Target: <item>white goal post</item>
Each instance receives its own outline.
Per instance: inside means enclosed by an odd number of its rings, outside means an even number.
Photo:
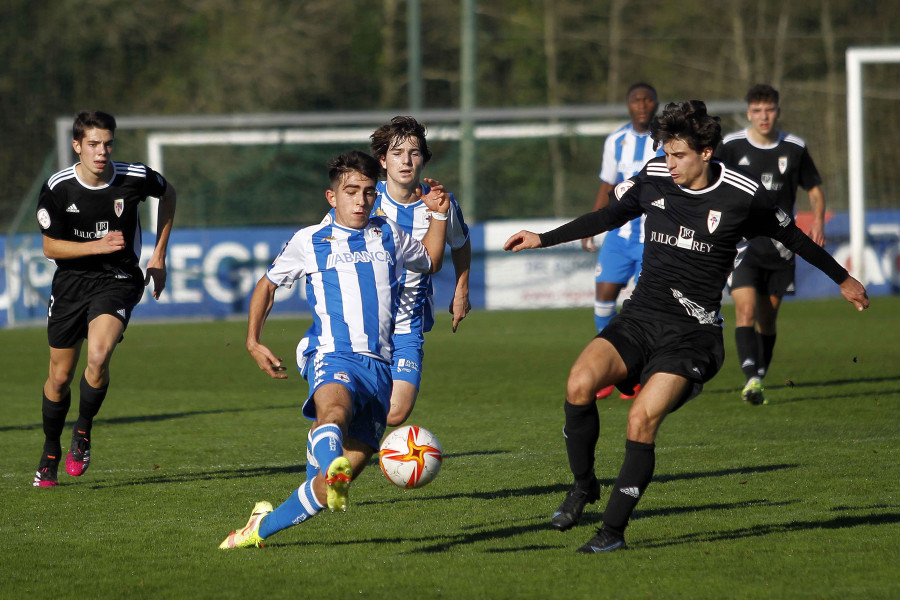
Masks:
[[[851,275],[865,284],[864,259],[866,226],[865,216],[864,130],[862,69],[865,64],[882,63],[900,63],[900,46],[893,47],[850,48],[846,51],[847,95],[848,172],[851,263]]]

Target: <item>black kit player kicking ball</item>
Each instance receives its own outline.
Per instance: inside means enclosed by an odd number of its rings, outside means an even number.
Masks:
[[[721,308],[722,292],[741,239],[762,235],[774,238],[828,275],[840,288],[842,295],[861,311],[869,306],[866,289],[795,225],[790,215],[775,207],[761,183],[712,159],[715,148],[722,138],[719,118],[708,115],[703,101],[668,104],[662,113],[651,121],[650,130],[656,144],[662,144],[666,156],[651,160],[638,175],[615,186],[608,206],[541,235],[524,230],[509,237],[503,248],[516,252],[586,238],[619,226],[641,215],[646,214],[643,271],[632,297],[607,327],[587,345],[572,367],[567,382],[564,430],[569,463],[575,482],[551,520],[554,527],[564,531],[577,523],[586,504],[599,500],[600,488],[594,473],[594,454],[600,431],[595,392],[613,383],[626,393],[639,383],[642,387],[629,410],[624,461],[603,514],[603,526],[578,552],[599,553],[626,549],[624,533],[631,515],[650,482],[655,468],[655,437],[664,418],[701,392],[702,386],[718,372],[724,359]]]

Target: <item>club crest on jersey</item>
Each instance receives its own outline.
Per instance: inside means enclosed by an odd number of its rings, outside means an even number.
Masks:
[[[124,209],[124,199],[115,199],[114,202],[114,211],[117,217],[121,217],[122,213]]]
[[[707,225],[709,233],[713,233],[717,228],[721,221],[722,214],[720,211],[710,210],[708,216],[707,221]]]
[[[783,174],[786,172],[788,165],[788,156],[783,156],[778,158],[778,167],[781,174]]]
[[[41,208],[37,213],[37,218],[40,225],[43,229],[47,229],[51,223],[51,219],[49,213],[46,209]]]
[[[621,199],[629,189],[634,186],[634,180],[625,180],[616,185],[614,189],[614,193],[617,200]]]

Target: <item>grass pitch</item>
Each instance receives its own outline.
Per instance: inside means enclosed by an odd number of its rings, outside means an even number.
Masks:
[[[61,473],[58,488],[36,490],[30,483],[41,450],[40,389],[48,364],[44,329],[0,331],[3,381],[0,468],[0,597],[5,598],[736,598],[894,598],[900,596],[896,557],[900,551],[900,365],[900,298],[876,298],[871,309],[859,315],[843,300],[786,303],[782,308],[775,359],[767,383],[768,406],[747,406],[738,399],[742,380],[733,349],[733,320],[726,307],[727,364],[702,394],[667,420],[657,441],[657,472],[626,533],[630,551],[598,556],[578,555],[574,550],[593,535],[622,459],[627,402],[613,396],[601,402],[601,433],[596,469],[605,489],[600,503],[588,507],[580,526],[561,534],[548,525],[570,481],[561,431],[564,386],[569,367],[592,334],[592,314],[585,310],[472,313],[452,336],[446,315],[428,337],[425,378],[411,422],[433,430],[445,448],[444,468],[435,482],[417,491],[392,487],[374,463],[351,488],[351,506],[346,514],[326,514],[272,537],[264,549],[221,551],[216,547],[229,531],[243,526],[257,499],[278,504],[304,480],[306,422],[298,410],[308,388],[294,370],[287,381],[271,381],[261,373],[243,348],[245,325],[239,322],[131,326],[113,360],[111,392],[94,426],[91,468],[80,480]],[[290,364],[307,320],[271,320],[263,340]]]

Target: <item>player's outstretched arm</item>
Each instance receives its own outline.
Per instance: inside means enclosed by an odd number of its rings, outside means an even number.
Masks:
[[[869,300],[864,286],[857,280],[849,275],[846,280],[840,284],[840,289],[844,298],[856,306],[857,310],[861,311],[869,307]]]
[[[271,350],[260,342],[261,334],[268,315],[273,305],[276,286],[264,275],[257,284],[251,297],[249,309],[246,348],[261,370],[267,373],[271,378],[280,379],[287,379],[286,368],[282,365],[282,360],[274,355]]]
[[[512,235],[504,244],[503,249],[507,251],[517,252],[528,249],[541,248],[541,241],[539,235],[529,231],[524,230]]]

